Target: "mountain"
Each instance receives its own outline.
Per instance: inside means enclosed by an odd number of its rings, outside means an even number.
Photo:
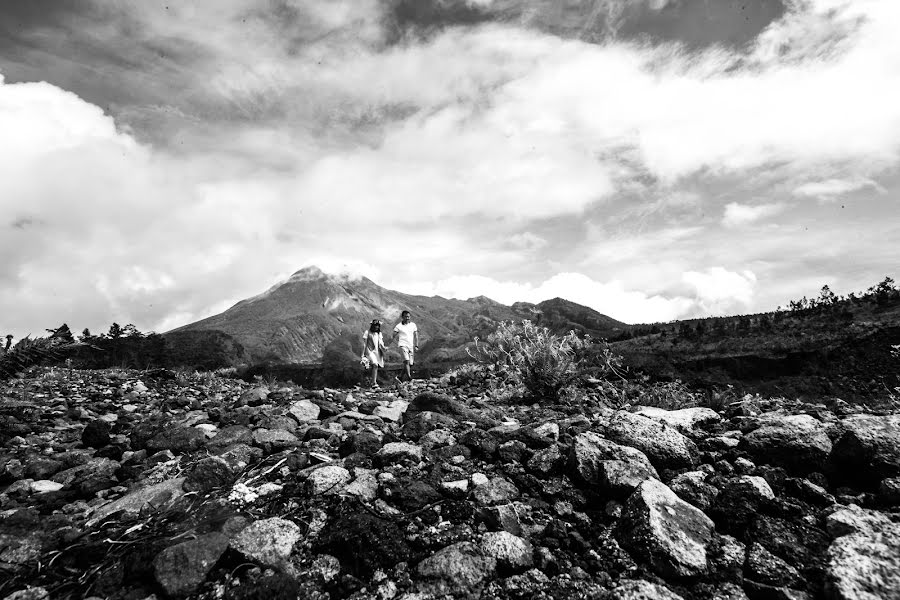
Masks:
[[[500,321],[530,319],[562,332],[572,329],[598,337],[611,337],[630,327],[590,309],[558,298],[537,304],[521,303],[508,306],[482,296],[463,300],[413,295],[386,289],[366,278],[327,274],[315,266],[299,270],[285,281],[256,296],[241,301],[222,313],[173,330],[165,334],[170,345],[177,348],[203,349],[230,364],[268,362],[301,363],[319,362],[328,352],[337,352],[344,358],[360,351],[362,334],[372,319],[379,318],[388,337],[402,310],[409,310],[420,331],[420,361],[452,361],[466,358],[465,347],[475,336],[484,337],[494,330]],[[389,348],[388,361],[400,360],[399,355],[394,348]]]

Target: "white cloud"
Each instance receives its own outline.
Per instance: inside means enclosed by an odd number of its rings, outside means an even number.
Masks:
[[[812,197],[824,201],[833,200],[840,196],[863,189],[870,188],[882,193],[886,191],[883,187],[873,180],[868,178],[836,179],[837,178],[818,181],[812,181],[801,185],[793,190],[793,195],[804,197]]]
[[[734,202],[726,205],[722,221],[723,225],[727,227],[736,227],[749,224],[777,214],[783,211],[786,207],[782,204],[746,205]]]
[[[514,250],[529,251],[539,250],[547,246],[547,240],[528,231],[523,231],[512,235],[507,238],[506,244]]]
[[[559,273],[536,285],[511,281],[501,281],[481,275],[455,276],[433,282],[426,282],[411,286],[415,293],[465,299],[482,295],[505,304],[521,301],[536,303],[557,297],[561,297],[594,309],[601,313],[627,323],[668,321],[686,315],[694,305],[690,299],[679,297],[665,297],[658,295],[651,296],[636,290],[628,290],[619,281],[599,282],[579,273]]]
[[[697,299],[704,312],[719,315],[744,308],[751,303],[757,278],[753,272],[746,270],[740,273],[731,271],[719,266],[709,268],[702,272],[692,271],[684,273],[683,280],[695,288]]]

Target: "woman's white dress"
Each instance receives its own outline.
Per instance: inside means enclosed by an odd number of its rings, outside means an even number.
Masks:
[[[372,365],[376,365],[382,368],[384,367],[384,345],[381,331],[376,333],[368,331],[364,334],[365,338],[365,348],[364,355]]]

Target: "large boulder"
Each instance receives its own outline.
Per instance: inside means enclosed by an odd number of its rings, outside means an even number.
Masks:
[[[647,417],[624,411],[617,411],[610,418],[603,431],[606,437],[620,444],[638,449],[644,453],[657,469],[679,469],[694,466],[698,461],[698,451],[696,445],[688,438],[671,426]]]
[[[803,474],[822,470],[832,449],[832,445],[823,424],[812,416],[806,415],[778,415],[761,418],[762,426],[743,437],[738,448],[748,452],[757,462],[780,466],[793,473]]]
[[[643,560],[649,563],[656,572],[664,577],[691,577],[705,574],[708,568],[706,547],[713,538],[714,524],[702,511],[682,500],[662,482],[654,479],[646,479],[627,500],[618,528],[618,533],[624,547]]]
[[[830,600],[879,600],[891,598],[900,598],[900,524],[890,523],[879,529],[865,529],[837,538],[828,549],[825,583],[826,598]]]
[[[841,434],[836,441],[829,457],[830,476],[835,480],[856,482],[874,488],[883,479],[900,475],[900,414],[883,416],[867,415],[855,415],[844,419],[840,425]]]
[[[624,498],[631,494],[640,483],[647,479],[659,479],[659,475],[644,453],[632,447],[620,445],[605,439],[594,432],[584,432],[576,436],[569,455],[569,469],[574,479],[590,486],[597,486],[600,491],[616,497]]]

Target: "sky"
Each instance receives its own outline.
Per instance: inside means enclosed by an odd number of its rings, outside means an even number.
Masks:
[[[866,289],[889,275],[898,279],[900,236],[900,3],[892,0],[197,0],[122,2],[111,0],[3,0],[0,14],[0,334],[36,335],[65,321],[74,330],[104,331],[113,321],[160,333],[222,311],[241,299],[256,295],[304,266],[368,277],[382,286],[409,293],[464,298],[484,295],[505,303],[564,297],[631,324],[767,311],[828,285],[838,294]]]

